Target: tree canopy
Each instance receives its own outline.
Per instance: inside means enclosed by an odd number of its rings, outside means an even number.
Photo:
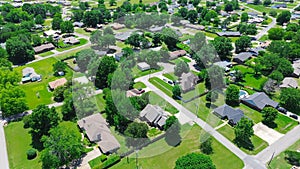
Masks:
[[[191,153],[177,159],[176,162],[175,169],[196,169],[194,168],[203,169],[216,169],[216,168],[209,156],[203,154],[197,153]]]

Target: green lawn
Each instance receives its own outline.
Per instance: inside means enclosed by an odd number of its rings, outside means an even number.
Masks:
[[[49,92],[47,88],[49,82],[50,82],[63,77],[56,77],[53,75],[52,66],[57,60],[54,58],[47,58],[49,59],[42,60],[37,62],[31,63],[25,66],[21,66],[14,69],[21,74],[22,74],[22,70],[26,67],[31,67],[35,69],[36,73],[42,75],[42,81],[38,82],[29,82],[25,84],[20,85],[20,88],[23,89],[26,95],[26,100],[30,109],[34,109],[37,105],[42,104],[49,104],[54,102],[52,99],[52,92]],[[72,73],[71,69],[67,68],[65,77],[68,79],[71,79],[73,73]],[[39,95],[40,97],[36,96]]]
[[[153,92],[150,92],[149,96],[149,100],[150,104],[157,105],[158,105],[166,111],[172,113],[170,114],[175,114],[179,112],[179,110],[177,110],[174,106],[169,103],[164,99],[160,96]]]
[[[162,69],[163,71],[163,67],[161,67],[158,69],[152,69],[144,71],[139,70],[137,67],[138,66],[136,66],[132,68],[132,73],[134,78],[136,78],[151,74],[157,72],[161,71]]]
[[[214,38],[218,37],[218,35],[214,33],[208,32],[204,32],[204,33],[207,37]]]
[[[252,151],[244,148],[239,148],[242,150],[247,153],[251,155],[257,154],[258,153],[268,146],[268,143],[263,140],[257,136],[255,135],[251,137],[252,145],[253,143],[254,149]],[[233,142],[234,138],[235,138],[234,129],[234,128],[229,125],[226,125],[217,130],[228,139]]]
[[[203,132],[200,127],[195,125],[191,129],[187,126],[183,126],[182,136],[183,136],[181,144],[176,147],[172,147],[167,144],[164,139],[158,141],[149,145],[138,152],[139,159],[138,160],[138,164],[139,168],[161,168],[163,169],[174,168],[176,160],[180,157],[188,153],[195,152],[199,152],[200,141],[200,134]],[[244,167],[243,162],[237,157],[217,141],[213,139],[212,145],[214,153],[210,156],[213,162],[216,166],[216,168],[221,169],[227,169],[229,165],[231,169],[239,169]],[[136,168],[135,164],[136,164],[135,158],[136,154],[134,152],[128,159],[126,158],[122,159],[117,165],[112,166],[112,169],[131,169]],[[161,161],[162,159],[166,159],[162,162]]]
[[[130,47],[130,46],[125,44],[124,42],[116,41],[116,46],[120,47],[121,48]]]
[[[39,56],[44,57],[54,54],[52,51],[48,51],[43,53],[38,54]]]
[[[205,89],[205,85],[204,83],[200,83],[195,86],[195,90],[190,91],[186,93],[183,93],[182,96],[183,99],[186,100],[190,99],[200,94],[204,93],[206,88]]]
[[[147,86],[142,82],[138,82],[133,85],[133,86],[135,89],[146,88]]]
[[[32,148],[31,143],[32,142],[30,133],[29,132],[30,129],[24,129],[23,126],[24,125],[23,121],[18,121],[20,122],[14,122],[10,123],[4,128],[7,146],[8,155],[9,161],[9,165],[10,169],[33,169],[31,168],[37,169],[41,168],[41,163],[39,162],[40,158],[40,157],[39,153],[36,158],[32,160],[28,160],[27,158],[26,151],[31,148]]]
[[[242,110],[244,112],[245,116],[246,116],[252,120],[253,120],[254,123],[258,123],[262,121],[263,119],[262,114],[259,112],[243,104],[240,104],[240,106],[238,108]]]
[[[283,151],[282,153],[281,153],[273,159],[270,165],[270,168],[275,169],[284,169],[291,168],[292,166],[291,164],[287,163],[288,162],[284,159],[285,155]],[[287,150],[294,151],[296,151],[300,149],[300,140],[297,141],[297,142],[290,146]]]
[[[247,4],[245,5],[247,6],[261,12],[267,12],[265,13],[269,14],[269,12],[274,10],[278,13],[282,12],[283,11],[288,9],[273,9],[269,7],[266,7],[262,5]]]
[[[162,133],[162,131],[156,128],[152,128],[148,130],[147,136],[151,138],[152,137],[154,137]]]
[[[117,131],[115,131],[115,127],[113,126],[111,126],[110,129],[111,133],[113,134],[120,144],[120,149],[117,150],[118,154],[121,154],[126,152],[130,149],[126,146],[125,136]]]
[[[262,88],[264,84],[268,79],[268,78],[262,75],[257,75],[257,77],[254,73],[254,70],[252,68],[244,66],[245,65],[238,65],[233,67],[236,68],[242,72],[245,76],[242,83],[243,84],[246,86],[249,86],[258,89],[262,89]]]
[[[75,32],[86,36],[90,36],[92,34],[90,32],[86,32],[83,28],[77,28],[76,27]]]
[[[174,81],[178,80],[178,77],[173,73],[165,73],[167,74],[163,74],[163,76],[169,79]]]
[[[164,81],[157,77],[153,77],[149,79],[149,83],[150,82],[155,86],[166,94],[171,97],[173,95],[172,92],[173,86],[172,86]]]
[[[95,96],[96,100],[96,103],[99,111],[102,112],[105,110],[106,103],[104,102],[106,102],[104,98],[104,94],[99,94]]]
[[[52,20],[53,19],[46,19],[44,23],[45,26],[49,26],[50,28]]]
[[[75,45],[71,45],[67,47],[63,48],[56,48],[57,51],[61,52],[66,50],[70,50],[70,49],[78,47],[84,45],[88,43],[88,40],[83,38],[81,38],[79,39],[80,43]]]
[[[176,59],[170,61],[171,63],[176,64],[181,61],[183,61],[187,63],[191,62],[192,61],[184,57],[180,57]]]

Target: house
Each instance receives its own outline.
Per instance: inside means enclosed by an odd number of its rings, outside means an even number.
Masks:
[[[203,30],[206,28],[204,26],[200,25],[189,24],[185,24],[185,27],[188,28],[189,28],[197,30]]]
[[[158,27],[160,26],[153,26],[149,28],[149,31],[153,33],[157,32],[161,32],[164,27],[162,26]]]
[[[137,64],[138,69],[142,71],[149,70],[150,69],[150,65],[145,62],[141,62]]]
[[[88,27],[83,29],[87,32],[92,32],[97,30],[98,29]]]
[[[54,91],[57,87],[62,86],[67,83],[67,82],[66,78],[61,78],[59,79],[58,79],[54,81],[48,83],[49,89],[53,91],[53,89]]]
[[[254,12],[248,12],[248,15],[251,17],[257,17],[259,14],[260,13]]]
[[[172,60],[182,56],[186,55],[186,51],[184,50],[178,50],[176,51],[170,52],[169,55],[170,53],[170,58],[168,59]]]
[[[255,93],[246,98],[241,99],[242,102],[246,105],[253,108],[254,109],[261,111],[264,107],[269,106],[276,108],[278,107],[278,103],[272,100],[263,92],[259,92]]]
[[[249,23],[254,23],[252,24],[261,23],[264,21],[264,18],[260,18],[256,17],[256,18],[249,19],[248,22]]]
[[[42,79],[41,75],[37,74],[33,68],[31,67],[27,67],[23,69],[22,72],[22,83],[25,83],[30,81],[32,82],[37,81],[41,81],[41,77]]]
[[[79,28],[83,27],[84,23],[82,22],[74,22],[73,25],[75,27],[79,27]]]
[[[93,142],[97,143],[102,153],[106,154],[110,154],[115,152],[120,148],[120,144],[111,132],[106,121],[102,116],[100,113],[98,113],[86,117],[81,119],[82,120],[77,121],[77,123],[81,130],[85,131],[86,134],[88,138],[91,142]]]
[[[241,53],[240,53],[236,55],[233,57],[233,61],[238,63],[241,64],[245,63],[245,61],[246,61],[252,57],[252,53],[248,52],[243,52]]]
[[[283,8],[287,8],[287,4],[277,4],[272,6],[271,7],[271,8],[276,9]]]
[[[295,79],[290,77],[286,77],[282,82],[282,84],[278,87],[283,88],[296,88],[297,90],[298,86],[298,83]]]
[[[226,32],[219,32],[215,33],[219,36],[232,37],[237,37],[241,36],[240,32],[236,31],[238,32],[228,31],[224,31]]]
[[[119,52],[119,53],[114,54],[114,59],[115,57],[116,61],[120,61],[123,56],[123,52]]]
[[[213,110],[213,114],[214,114],[220,118],[223,119],[227,119],[229,120],[229,124],[234,125],[236,125],[244,115],[243,111],[237,108],[238,109],[231,108],[233,107],[226,105],[228,104],[225,104]]]
[[[229,71],[232,66],[231,62],[225,61],[218,61],[220,62],[215,62],[214,65],[216,65],[224,69],[226,72]]]
[[[124,24],[114,23],[111,25],[112,29],[117,30],[125,28],[125,25]]]
[[[187,20],[180,20],[180,24],[185,25],[191,23]]]
[[[62,41],[66,44],[75,45],[80,43],[80,41],[74,37],[69,37],[67,38],[66,38]]]
[[[46,37],[51,36],[58,36],[62,33],[60,31],[48,30],[49,31],[44,31],[43,35]]]
[[[39,46],[33,47],[33,49],[35,53],[36,54],[48,51],[55,49],[55,46],[51,43],[46,43],[48,44],[43,44]]]
[[[260,51],[264,51],[266,50],[261,47],[254,47],[256,48],[252,48],[248,51],[251,53],[255,56],[258,56]]]
[[[129,38],[132,33],[131,31],[129,31],[125,32],[119,33],[115,35],[116,40],[122,41],[123,42],[127,39]]]
[[[181,75],[180,82],[180,86],[183,93],[185,93],[194,89],[197,84],[199,80],[199,77],[194,74],[190,72],[186,73],[184,73]]]
[[[294,67],[293,76],[294,76],[298,78],[300,75],[300,59],[295,61],[294,61],[292,65],[293,69]]]
[[[88,78],[86,76],[83,76],[75,78],[72,80],[75,82],[77,82],[81,84],[88,84],[89,82]]]
[[[161,107],[154,105],[148,104],[140,113],[140,119],[147,122],[150,125],[154,127],[159,127],[157,128],[163,129],[164,126],[166,122],[167,117],[168,117],[167,115]]]

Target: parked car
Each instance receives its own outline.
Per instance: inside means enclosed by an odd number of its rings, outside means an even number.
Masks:
[[[168,83],[172,85],[174,83],[172,81],[168,81]]]
[[[287,110],[285,108],[281,107],[280,108],[279,106],[278,111],[282,113],[287,114]]]
[[[298,117],[299,116],[292,114],[288,116],[291,116],[289,117],[296,119],[297,121]]]

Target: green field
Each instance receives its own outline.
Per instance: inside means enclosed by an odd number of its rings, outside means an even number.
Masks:
[[[200,127],[195,125],[191,129],[187,126],[183,126],[182,133],[183,136],[181,144],[175,147],[172,147],[167,144],[164,139],[158,141],[149,145],[138,152],[139,159],[138,160],[138,164],[139,168],[155,168],[159,169],[159,168],[163,169],[174,168],[176,159],[188,153],[195,152],[199,152],[200,140],[200,134],[204,134]],[[214,138],[212,145],[214,153],[210,156],[213,162],[216,166],[216,168],[221,169],[227,169],[229,165],[231,169],[239,169],[244,167],[243,162],[237,157],[217,141]],[[136,155],[134,152],[128,159],[126,158],[122,159],[121,162],[113,166],[112,169],[131,169],[136,168],[136,163],[135,159]],[[164,158],[163,162],[160,161]]]
[[[99,94],[95,96],[96,100],[97,107],[100,112],[103,112],[105,109],[106,103],[104,102],[106,102],[104,98],[104,94]]]
[[[273,9],[269,7],[266,7],[262,5],[247,4],[245,5],[247,6],[261,12],[266,12],[268,15],[269,12],[274,10],[278,13],[279,13],[285,10],[289,10],[287,9]]]
[[[255,135],[251,137],[252,145],[253,143],[254,148],[253,150],[249,150],[242,147],[240,149],[247,153],[251,155],[257,154],[258,153],[268,146],[268,143],[261,139]],[[228,139],[233,142],[234,138],[235,138],[234,129],[234,128],[228,125],[226,125],[217,130]]]
[[[292,167],[292,165],[288,163],[287,162],[284,158],[285,156],[284,152],[281,153],[273,159],[270,165],[270,168],[275,169],[287,169]],[[298,140],[298,141],[288,148],[287,150],[294,151],[296,151],[300,149],[300,140]]]
[[[38,82],[29,82],[25,84],[20,85],[20,88],[23,89],[26,95],[26,100],[30,110],[36,107],[37,105],[42,104],[49,104],[54,102],[52,99],[52,92],[49,92],[47,88],[49,82],[50,82],[63,77],[56,77],[53,75],[52,66],[57,60],[54,58],[48,58],[37,62],[31,63],[25,66],[21,66],[14,69],[21,74],[22,74],[22,70],[26,67],[31,67],[35,69],[36,73],[42,75],[42,81]],[[68,68],[67,67],[65,76],[68,80],[72,78],[72,71]]]
[[[36,158],[32,160],[28,160],[27,158],[26,151],[31,148],[32,148],[31,143],[32,142],[30,133],[29,132],[30,129],[24,129],[23,126],[24,125],[23,121],[18,121],[20,122],[14,122],[10,123],[4,128],[5,132],[9,162],[9,165],[10,169],[33,169],[31,168],[37,169],[41,168],[41,164],[39,161],[40,157],[39,153]]]
[[[88,40],[83,38],[81,38],[79,39],[80,43],[75,45],[71,45],[67,47],[61,48],[56,48],[57,51],[61,52],[66,50],[70,50],[70,49],[78,47],[84,45],[88,43]]]

